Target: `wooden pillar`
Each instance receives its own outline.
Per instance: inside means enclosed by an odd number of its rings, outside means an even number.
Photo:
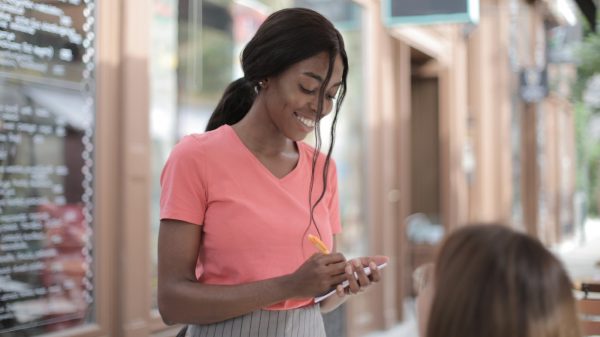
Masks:
[[[448,232],[466,223],[468,211],[466,178],[462,165],[467,119],[467,77],[466,46],[461,30],[454,26],[443,26],[445,33],[443,39],[447,45],[446,58],[435,57],[441,66],[438,74],[439,84],[439,125],[438,130],[440,158],[440,208],[442,221]]]
[[[151,0],[130,0],[121,2],[122,14],[121,20],[122,48],[120,74],[121,91],[119,98],[119,129],[114,131],[120,140],[120,168],[119,195],[122,201],[119,213],[119,221],[116,225],[120,232],[117,242],[120,259],[119,272],[118,306],[120,331],[117,335],[127,337],[144,337],[149,335],[150,309],[150,282],[140,282],[139,275],[150,275],[149,222],[150,165],[149,108],[150,101],[149,92],[149,40],[148,35],[152,4]]]
[[[523,206],[523,217],[525,228],[529,234],[535,237],[539,237],[541,224],[539,218],[540,186],[541,182],[540,169],[538,162],[538,149],[541,144],[537,141],[542,128],[537,124],[539,123],[540,103],[525,103],[524,113],[521,120],[522,122],[522,171],[523,179],[522,184]],[[538,27],[541,23],[541,6],[534,4],[528,8],[529,22],[528,28],[530,38],[527,45],[526,55],[527,55],[524,66],[534,67],[539,66],[536,53],[538,52],[538,41],[541,37],[538,34]]]
[[[469,222],[508,222],[511,216],[512,197],[511,138],[510,74],[507,57],[497,55],[508,55],[507,47],[497,41],[508,40],[508,3],[486,0],[481,2],[481,21],[469,35],[469,106],[471,134],[475,156],[475,167],[470,186]]]
[[[521,149],[522,193],[523,211],[523,217],[525,228],[530,235],[537,237],[538,233],[537,227],[538,221],[538,198],[539,182],[537,162],[537,135],[538,131],[537,126],[537,105],[528,103],[521,117],[522,136]]]
[[[399,177],[397,131],[398,112],[396,104],[398,95],[398,88],[396,74],[397,61],[396,46],[397,42],[386,31],[382,36],[382,51],[386,56],[381,59],[380,81],[385,84],[380,92],[382,101],[381,140],[383,159],[382,164],[381,185],[382,202],[381,209],[383,213],[382,226],[380,236],[375,238],[375,243],[381,252],[393,258],[397,268],[399,262],[396,255],[396,245],[401,243],[398,236],[398,229],[402,221],[396,217],[400,199],[398,181]],[[377,327],[390,328],[397,322],[396,293],[398,289],[398,282],[395,268],[384,274],[381,296],[378,300],[382,315],[377,323]]]
[[[120,42],[121,36],[121,7],[119,1],[115,0],[97,2],[97,29],[98,67],[96,73],[97,79],[96,130],[95,159],[96,163],[95,184],[95,226],[94,230],[95,264],[95,301],[97,316],[97,325],[102,328],[102,336],[118,336],[118,310],[114,310],[121,304],[116,301],[118,266],[115,242],[118,236],[115,224],[120,222],[118,211],[122,200],[119,196],[119,166],[114,164],[119,161],[119,137],[115,135],[115,130],[119,130],[119,110],[120,78],[119,65],[121,58]],[[97,336],[96,333],[88,336]]]
[[[397,230],[395,237],[396,243],[395,263],[396,271],[396,305],[399,320],[403,318],[403,312],[404,300],[407,295],[405,292],[407,280],[412,275],[406,275],[411,272],[405,268],[408,254],[408,242],[406,232],[406,222],[404,221],[410,214],[411,204],[411,148],[411,61],[410,46],[398,40],[396,50],[396,79],[398,82],[398,88],[396,97],[397,117],[396,124],[397,161],[396,165],[398,169],[397,175],[398,189],[397,197],[399,198],[396,211],[397,217],[397,221],[395,225]]]

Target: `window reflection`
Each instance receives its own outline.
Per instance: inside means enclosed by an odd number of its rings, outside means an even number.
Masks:
[[[1,161],[0,172],[2,184],[0,200],[0,279],[0,302],[4,303],[0,311],[0,333],[12,331],[26,331],[38,333],[59,330],[84,323],[91,307],[92,299],[90,240],[90,225],[85,216],[89,209],[81,198],[92,183],[84,177],[83,168],[87,167],[82,154],[86,152],[83,140],[87,125],[75,107],[85,106],[84,99],[80,92],[12,81],[0,81],[1,103],[3,114],[3,123],[0,137],[5,155]]]
[[[92,229],[93,164],[94,62],[94,1],[73,1],[45,3],[20,1],[4,2],[0,10],[0,336],[24,336],[46,333],[84,324],[93,320]]]

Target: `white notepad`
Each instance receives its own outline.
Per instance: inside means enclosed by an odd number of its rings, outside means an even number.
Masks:
[[[324,294],[319,296],[315,298],[315,303],[318,303],[322,301],[332,295],[336,292],[336,288],[333,288],[333,289]],[[366,274],[366,275],[370,275],[371,271],[372,270],[368,267],[364,267],[363,269]],[[387,265],[387,261],[377,266],[380,271],[383,268]],[[342,286],[345,288],[349,286],[349,282],[347,280],[342,283]],[[359,277],[358,276],[355,271],[354,275],[355,277]]]

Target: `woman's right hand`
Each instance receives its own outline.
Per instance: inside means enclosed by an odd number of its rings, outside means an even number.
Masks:
[[[343,282],[347,277],[345,274],[346,258],[340,253],[324,254],[320,253],[316,253],[301,265],[290,277],[291,285],[294,290],[295,297],[302,298],[308,298],[320,295],[333,288],[338,284]]]

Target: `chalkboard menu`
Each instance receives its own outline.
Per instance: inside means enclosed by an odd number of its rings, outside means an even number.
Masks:
[[[55,0],[39,1],[17,0],[0,0],[0,336],[32,336],[86,324],[93,320],[94,300],[94,287],[92,250],[93,198],[93,150],[95,105],[94,80],[95,59],[94,40],[95,0]]]
[[[384,21],[388,25],[392,26],[406,24],[426,24],[445,23],[468,22],[477,22],[479,17],[479,0],[421,0],[417,1],[411,0],[384,0],[382,5]]]

